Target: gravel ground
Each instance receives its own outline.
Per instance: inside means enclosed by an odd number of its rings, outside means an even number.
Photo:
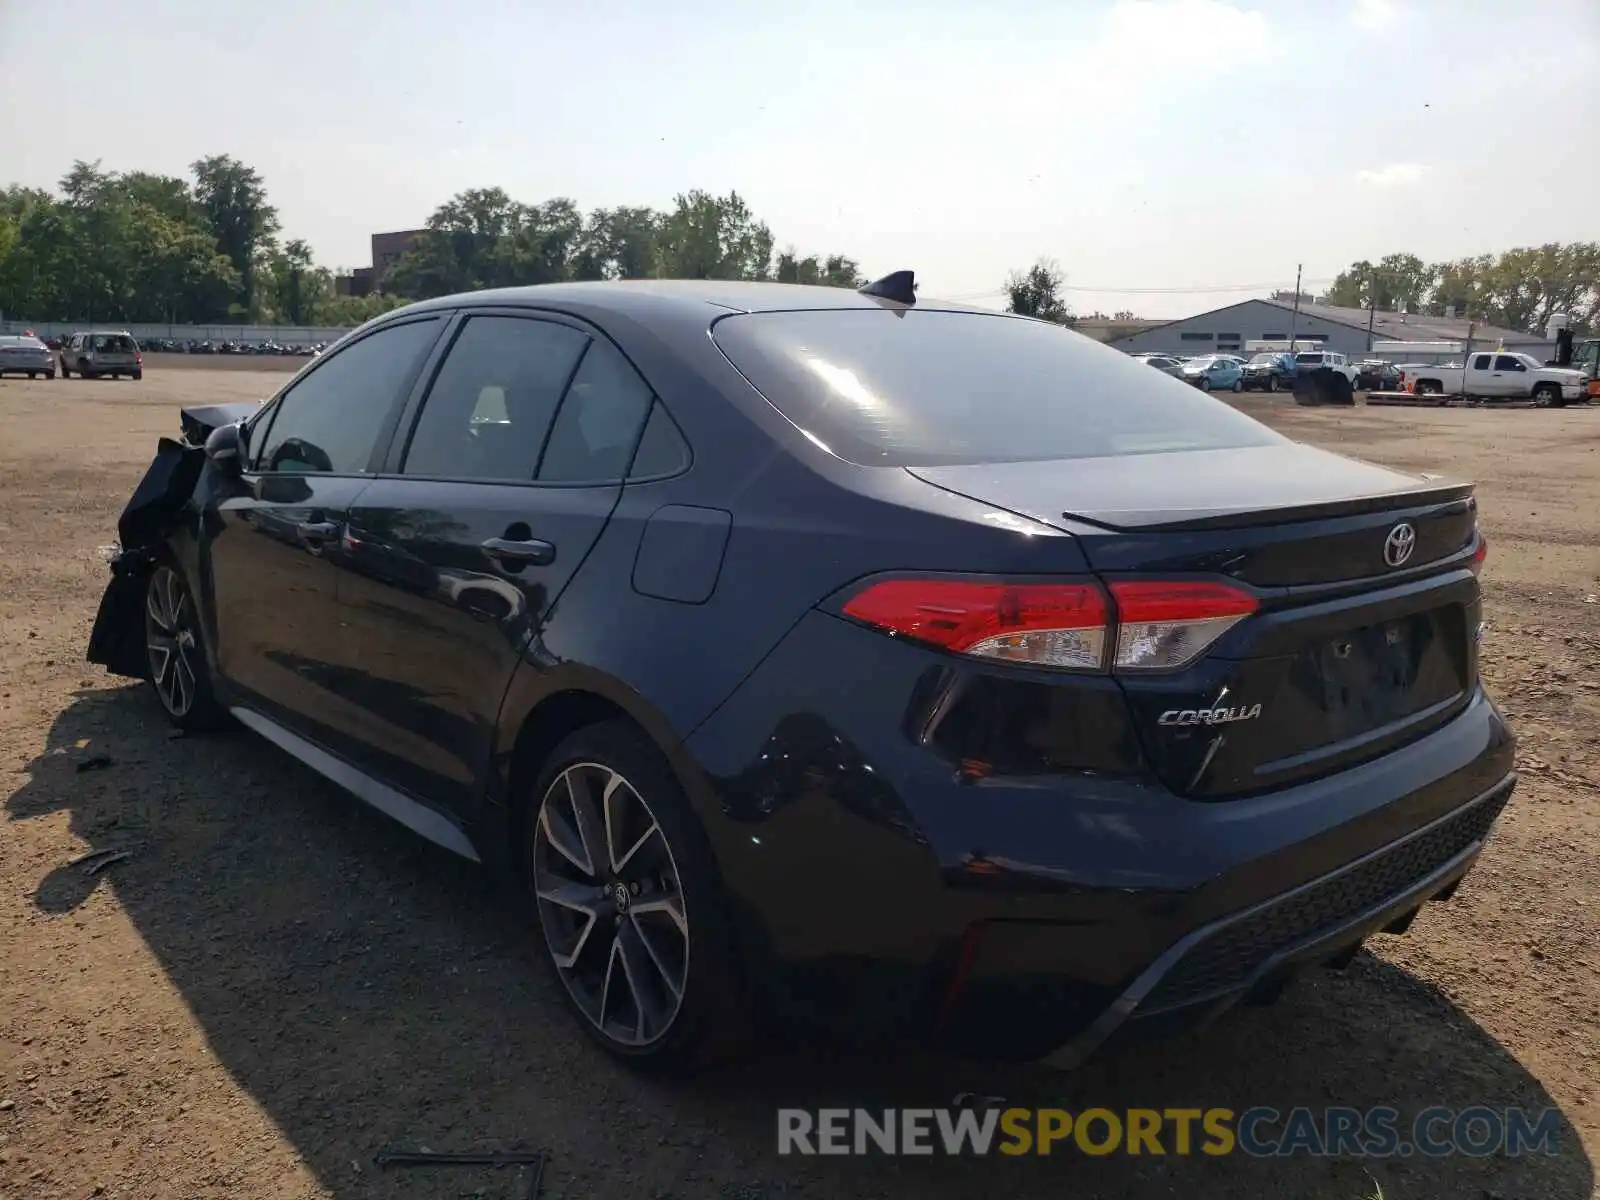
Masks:
[[[573,1028],[523,926],[498,908],[479,873],[366,810],[259,739],[243,734],[174,740],[145,691],[84,664],[82,654],[106,572],[96,553],[180,403],[265,397],[285,376],[249,370],[151,368],[142,381],[0,381],[0,1197],[435,1197],[523,1195],[513,1171],[378,1171],[371,1156],[381,1145],[550,1148],[542,1196],[647,1198],[1186,1196],[1585,1198],[1594,1196],[1600,1117],[1600,411],[1304,410],[1261,396],[1240,403],[1294,436],[1372,460],[1476,478],[1488,537],[1486,677],[1522,735],[1523,783],[1481,862],[1452,903],[1430,906],[1404,938],[1380,938],[1345,971],[1308,974],[1273,1008],[1235,1012],[1204,1036],[1142,1049],[1070,1076],[903,1053],[889,1062],[811,1046],[777,1046],[753,1063],[681,1084],[641,1079],[600,1057]],[[961,1090],[1065,1107],[1315,1105],[1558,1107],[1564,1120],[1555,1157],[1377,1161],[1055,1157],[997,1161],[778,1158],[774,1150],[775,1105],[939,1105]],[[92,848],[131,847],[134,855],[93,878],[66,864]]]

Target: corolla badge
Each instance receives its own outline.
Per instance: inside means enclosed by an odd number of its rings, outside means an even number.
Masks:
[[[1384,560],[1391,567],[1398,568],[1406,563],[1414,551],[1416,539],[1416,533],[1412,525],[1402,522],[1391,529],[1384,543]]]
[[[1219,707],[1196,709],[1168,710],[1159,715],[1158,724],[1162,726],[1213,726],[1251,720],[1259,718],[1262,712],[1262,705],[1258,703],[1250,706]]]

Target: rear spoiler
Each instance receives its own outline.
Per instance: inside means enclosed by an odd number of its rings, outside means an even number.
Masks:
[[[1441,481],[1436,484],[1400,491],[1286,507],[1242,510],[1224,510],[1163,521],[1161,512],[1119,513],[1116,519],[1105,513],[1092,515],[1064,512],[1062,517],[1113,530],[1135,528],[1142,532],[1174,532],[1244,528],[1261,525],[1304,521],[1431,506],[1475,508],[1475,484]]]

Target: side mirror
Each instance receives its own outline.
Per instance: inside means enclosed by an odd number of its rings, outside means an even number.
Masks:
[[[232,423],[217,427],[207,438],[203,449],[207,458],[218,471],[235,478],[243,472],[247,441],[242,424]]]

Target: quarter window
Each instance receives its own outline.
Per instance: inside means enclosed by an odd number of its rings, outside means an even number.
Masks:
[[[532,481],[556,408],[590,339],[573,327],[544,320],[504,316],[474,316],[467,321],[451,347],[423,405],[401,468],[404,474],[470,480]]]
[[[350,474],[366,472],[380,434],[410,379],[439,332],[440,320],[430,319],[387,326],[330,355],[277,400],[257,461],[258,470]]]
[[[659,478],[675,474],[687,468],[690,462],[690,449],[675,423],[662,405],[658,401],[651,410],[629,473],[631,478],[640,479]]]

